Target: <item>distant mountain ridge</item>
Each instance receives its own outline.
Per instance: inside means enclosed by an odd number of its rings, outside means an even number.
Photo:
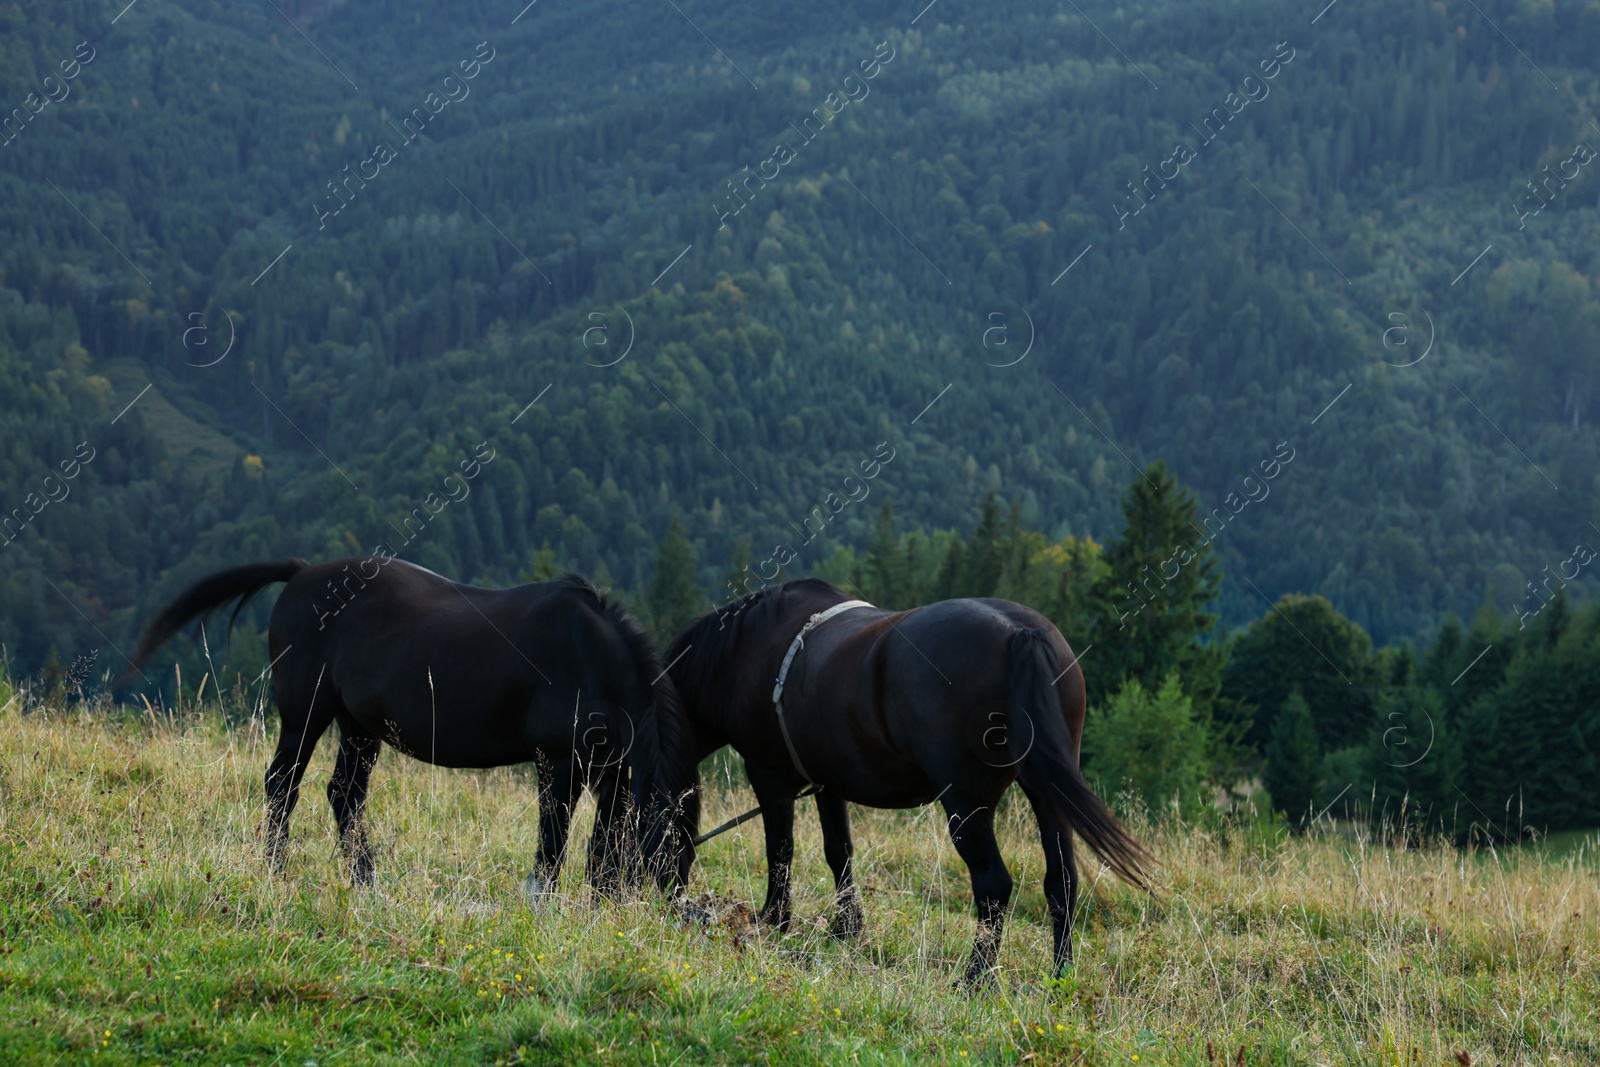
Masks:
[[[1112,536],[1121,487],[1162,456],[1211,510],[1284,441],[1298,452],[1292,468],[1215,539],[1227,576],[1218,610],[1235,625],[1284,592],[1322,593],[1381,641],[1431,633],[1445,612],[1512,611],[1542,567],[1600,533],[1594,407],[1600,357],[1600,167],[1582,166],[1531,216],[1525,198],[1583,144],[1599,146],[1600,2],[1292,5],[1212,2],[1101,7],[832,4],[755,10],[712,5],[413,3],[241,8],[203,0],[141,0],[133,8],[71,0],[36,15],[0,11],[0,102],[23,102],[82,40],[96,50],[65,98],[0,150],[0,374],[6,393],[0,487],[9,508],[81,440],[101,450],[70,500],[38,513],[0,580],[0,638],[21,668],[131,637],[147,609],[199,572],[255,557],[364,553],[483,440],[500,456],[475,489],[414,542],[415,562],[466,580],[513,582],[544,545],[565,565],[640,590],[671,512],[681,511],[712,590],[744,534],[762,559],[854,464],[886,440],[897,455],[874,487],[908,527],[970,527],[988,490],[1016,500],[1036,526]],[[482,44],[495,58],[372,178],[360,167]],[[773,134],[821,108],[828,126],[778,164]],[[872,509],[849,509],[817,541],[862,545]],[[1191,126],[1210,107],[1229,117],[1203,148]]]

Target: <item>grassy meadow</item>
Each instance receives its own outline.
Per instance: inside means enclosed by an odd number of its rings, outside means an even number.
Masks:
[[[809,804],[799,820],[796,926],[786,937],[750,927],[737,901],[759,906],[765,883],[758,820],[705,845],[690,894],[716,894],[690,918],[655,896],[611,904],[580,886],[586,812],[559,896],[531,907],[517,893],[537,840],[531,771],[437,771],[386,751],[375,772],[369,818],[380,870],[375,891],[348,888],[324,791],[335,746],[325,737],[302,789],[288,875],[272,878],[261,861],[262,781],[275,727],[248,720],[230,729],[216,706],[134,714],[101,706],[50,708],[15,701],[0,716],[0,1063],[211,1064],[829,1063],[1391,1065],[1600,1063],[1600,866],[1594,841],[1568,842],[1558,859],[1540,850],[1395,849],[1333,834],[1291,837],[1258,825],[1201,829],[1136,823],[1163,865],[1156,899],[1101,878],[1081,899],[1075,974],[1048,982],[1049,934],[1039,882],[1042,858],[1025,802],[1003,804],[1000,840],[1019,882],[996,988],[972,997],[953,988],[974,934],[966,874],[934,810],[854,812],[867,931],[847,945],[825,934],[832,886]],[[746,789],[724,785],[708,794],[706,826],[754,805]]]

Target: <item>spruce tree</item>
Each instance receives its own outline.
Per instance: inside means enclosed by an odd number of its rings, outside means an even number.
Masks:
[[[1440,693],[1425,687],[1396,687],[1383,692],[1377,703],[1378,720],[1372,729],[1366,759],[1369,780],[1355,781],[1353,792],[1370,791],[1373,822],[1389,833],[1399,832],[1408,838],[1445,833],[1455,833],[1474,821],[1483,821],[1457,791],[1463,775],[1459,730]]]
[[[1005,567],[1020,519],[1020,505],[1014,503],[1008,514],[1001,506],[996,494],[992,491],[987,494],[981,510],[980,521],[970,541],[956,595],[966,597],[990,597],[994,595]]]
[[[1216,597],[1220,580],[1214,550],[1202,540],[1193,493],[1182,488],[1163,462],[1157,461],[1130,484],[1123,498],[1124,530],[1103,554],[1107,570],[1093,597],[1095,619],[1091,631],[1092,651],[1085,652],[1084,667],[1091,703],[1101,704],[1128,679],[1139,679],[1146,689],[1157,689],[1168,673],[1175,671],[1186,695],[1209,717],[1218,691],[1223,652],[1207,640],[1218,617],[1205,609]]]
[[[994,597],[1009,566],[1013,568],[1021,534],[1020,503],[1014,502],[1008,512],[1000,503],[996,493],[991,491],[986,496],[981,509],[979,522],[971,537],[964,543],[959,540],[952,543],[941,566],[937,582],[937,599]]]
[[[885,501],[874,522],[866,550],[866,562],[860,586],[865,597],[877,606],[893,610],[903,610],[916,606],[912,601],[909,565],[905,549],[895,527],[892,505]]]
[[[935,600],[945,600],[961,595],[956,592],[960,587],[964,565],[965,551],[963,542],[958,536],[950,544],[940,565],[935,582]]]
[[[1304,826],[1315,802],[1317,781],[1322,755],[1316,731],[1307,702],[1298,692],[1291,692],[1282,703],[1274,720],[1266,749],[1266,765],[1261,777],[1277,809],[1284,811],[1294,825]]]
[[[1422,678],[1445,696],[1448,710],[1459,711],[1491,693],[1502,683],[1517,649],[1542,620],[1547,624],[1551,619],[1542,612],[1526,630],[1502,621],[1492,608],[1485,604],[1474,619],[1470,630],[1463,632],[1454,615],[1449,616],[1441,629],[1440,637],[1427,658]],[[1553,606],[1548,611],[1559,613],[1564,609]]]
[[[670,641],[693,621],[709,609],[706,596],[697,581],[698,563],[696,552],[687,537],[681,517],[675,509],[657,551],[655,572],[648,593],[648,602],[657,639],[662,643]]]
[[[1496,835],[1514,837],[1524,833],[1586,828],[1600,821],[1600,804],[1594,784],[1600,776],[1600,718],[1592,711],[1600,700],[1600,606],[1593,605],[1574,615],[1563,589],[1529,624],[1504,671],[1503,681],[1471,705],[1464,717],[1465,791],[1472,802],[1472,815]],[[1459,684],[1477,673],[1480,663]]]
[[[725,605],[760,588],[760,577],[748,568],[752,560],[751,541],[749,534],[741,534],[735,539],[732,549],[729,568],[724,572],[713,599],[720,605]]]

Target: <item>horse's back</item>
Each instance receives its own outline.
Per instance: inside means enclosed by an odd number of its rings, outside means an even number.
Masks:
[[[1009,757],[991,754],[989,742],[1012,729],[1013,638],[1027,630],[1043,632],[1063,668],[1076,661],[1065,641],[1045,616],[1018,603],[994,598],[950,599],[899,613],[848,612],[807,635],[803,682],[793,715],[814,717],[807,741],[828,746],[848,766],[850,799],[876,806],[907,806],[925,801],[941,782],[977,776],[1009,781]],[[1071,699],[1082,688],[1064,674],[1058,678],[1069,725],[1076,732],[1081,722],[1081,699],[1075,724]]]
[[[621,650],[591,589],[572,581],[541,582],[500,590],[463,585],[399,559],[376,566],[368,559],[334,561],[309,568],[285,589],[273,611],[272,651],[298,679],[294,695],[308,701],[307,682],[311,677],[360,728],[420,758],[451,766],[493,766],[526,761],[538,750],[571,745],[572,714],[581,715],[579,692],[595,690],[596,680],[615,674]]]

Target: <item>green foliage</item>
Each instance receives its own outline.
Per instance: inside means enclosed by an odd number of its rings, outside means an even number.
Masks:
[[[1380,822],[1384,817],[1382,809],[1371,804],[1371,790],[1373,778],[1369,748],[1362,744],[1354,744],[1324,752],[1317,770],[1315,802],[1317,812],[1324,812],[1334,819],[1360,819],[1369,812]]]
[[[742,533],[734,541],[729,566],[714,594],[713,599],[718,603],[726,603],[754,591],[756,587],[748,569],[752,563],[751,542],[748,535]]]
[[[1210,764],[1210,741],[1204,716],[1197,710],[1174,674],[1169,674],[1158,690],[1148,691],[1138,679],[1129,679],[1106,705],[1092,707],[1086,717],[1083,745],[1085,773],[1102,784],[1104,796],[1131,789],[1151,812],[1160,813],[1174,810],[1189,818],[1199,817],[1213,806],[1212,793],[1207,781]]]
[[[1068,535],[1055,540],[1025,524],[1016,505],[1005,511],[991,493],[982,510],[987,518],[969,538],[954,530],[897,532],[892,507],[887,503],[881,508],[864,556],[842,546],[811,572],[879,605],[901,610],[953,596],[998,597],[1026,604],[1048,617],[1077,648],[1093,625],[1094,590],[1106,577],[1101,546],[1091,539]]]
[[[1223,692],[1246,709],[1257,709],[1246,737],[1258,745],[1265,743],[1272,730],[1275,713],[1294,692],[1304,697],[1322,750],[1363,743],[1374,720],[1373,690],[1380,677],[1372,660],[1371,640],[1359,626],[1340,614],[1325,597],[1289,594],[1233,637],[1222,677]]]
[[[385,112],[420,101],[504,16],[486,0],[436,10],[402,0],[380,19],[349,2],[288,11],[331,60],[297,45],[271,7],[142,3],[95,42],[101,57],[0,152],[0,517],[10,517],[0,575],[0,634],[22,678],[46,669],[48,690],[91,648],[128,647],[154,609],[199,575],[254,558],[363,555],[419,511],[482,444],[496,456],[401,554],[453,578],[493,585],[574,568],[661,608],[666,631],[830,500],[826,528],[784,573],[819,573],[896,608],[950,595],[1005,596],[1039,607],[1081,652],[1098,707],[1130,677],[1155,688],[1172,672],[1207,722],[1216,780],[1259,758],[1283,701],[1300,691],[1318,732],[1323,785],[1354,776],[1353,749],[1381,755],[1390,712],[1433,708],[1463,760],[1456,782],[1427,760],[1380,788],[1498,830],[1592,823],[1589,608],[1600,568],[1571,578],[1573,603],[1549,603],[1550,573],[1596,516],[1600,209],[1576,183],[1520,224],[1529,178],[1558,170],[1588,130],[1600,20],[1593,0],[1501,5],[1489,26],[1473,10],[1343,0],[1270,85],[1135,217],[1118,216],[1130,183],[1239,83],[1238,57],[1267,55],[1273,3],[1133,4],[1091,24],[1042,0],[965,11],[957,31],[940,5],[904,37],[879,10],[836,4],[784,14],[729,11],[711,34],[761,86],[689,57],[705,43],[688,23],[617,37],[634,12],[608,0],[581,11],[540,5],[494,40],[500,59],[322,227],[329,183],[395,133]],[[737,208],[707,175],[732,175],[885,35],[899,52],[864,99]],[[23,101],[106,13],[71,0],[24,20],[7,9],[0,83],[8,107]],[[984,358],[998,310],[1021,305],[1057,339],[1004,370]],[[217,662],[237,679],[265,668],[266,597]],[[1261,604],[1262,589],[1327,598],[1305,610],[1313,650]],[[197,644],[174,642],[151,677],[209,670]],[[1159,94],[1107,50],[1101,28],[1161,72]],[[1232,516],[1172,578],[1165,560],[1216,515]],[[1460,233],[1496,234],[1493,255],[1463,277]],[[1248,627],[1227,670],[1210,618]],[[1264,456],[1301,455],[1242,505]],[[94,453],[56,500],[46,485],[81,448]],[[660,583],[656,556],[676,510],[683,525]],[[898,457],[865,483],[863,459],[882,440]],[[1142,467],[1118,511],[1117,472]],[[1372,654],[1362,635],[1419,649]],[[910,260],[888,218],[936,268]],[[1152,456],[1185,472],[1178,490]],[[199,314],[209,347],[190,348]]]
[[[900,537],[895,528],[892,505],[885,501],[874,524],[866,548],[866,557],[857,584],[864,590],[871,590],[869,597],[872,603],[893,610],[904,610],[923,602],[916,566],[919,546]]]
[[[1380,695],[1377,706],[1378,719],[1362,754],[1364,758],[1357,774],[1346,777],[1354,792],[1368,791],[1374,821],[1393,832],[1419,836],[1441,832],[1455,834],[1475,820],[1470,812],[1465,820],[1459,817],[1463,797],[1464,765],[1458,715],[1450,712],[1440,692],[1427,687],[1409,686],[1389,688]]]
[[[1003,576],[1009,569],[1014,572],[1021,561],[1021,542],[1020,505],[1014,503],[1008,512],[1002,508],[995,493],[991,492],[984,499],[976,528],[968,539],[951,543],[942,564],[934,591],[936,600],[993,596]]]
[[[1364,632],[1321,599],[1291,596],[1236,635],[1224,677],[1225,693],[1259,709],[1275,705],[1280,709],[1265,728],[1258,711],[1263,781],[1277,806],[1297,820],[1338,800],[1336,815],[1364,816],[1380,831],[1417,839],[1440,833],[1463,840],[1472,834],[1509,838],[1600,824],[1600,800],[1586,784],[1600,769],[1600,725],[1590,713],[1600,696],[1600,601],[1574,610],[1563,589],[1531,620],[1515,626],[1484,609],[1468,630],[1450,616],[1422,658],[1407,645],[1372,652]],[[1305,651],[1311,643],[1327,656]]]
[[[1566,637],[1574,615],[1562,596],[1535,618],[1526,638],[1485,610],[1466,633],[1452,617],[1420,660],[1408,643],[1375,651],[1366,633],[1323,598],[1290,594],[1228,641],[1222,691],[1210,714],[1185,693],[1203,725],[1204,742],[1184,750],[1202,754],[1201,779],[1228,785],[1259,771],[1276,806],[1298,821],[1337,802],[1336,816],[1364,817],[1409,833],[1463,832],[1473,824],[1505,835],[1523,826],[1562,828],[1600,819],[1577,784],[1587,772],[1591,740],[1581,713],[1592,683],[1586,670],[1570,668],[1588,654],[1576,637]],[[841,547],[814,572],[860,589],[874,602],[902,608],[918,603],[923,590],[946,589],[1017,600],[1045,613],[1080,651],[1089,645],[1082,635],[1116,627],[1111,560],[1121,561],[1123,575],[1139,571],[1136,533],[1103,552],[1094,540],[1069,536],[1052,541],[991,499],[983,509],[987,518],[969,538],[954,531],[899,533],[890,507],[881,508],[865,558]],[[1181,683],[1183,664],[1213,653],[1192,630],[1187,646],[1169,637],[1186,631],[1163,613],[1204,620],[1192,599],[1152,596],[1139,613],[1146,634],[1169,634],[1166,644],[1151,642],[1142,656],[1165,655],[1163,686]],[[1164,471],[1165,494],[1130,485],[1130,529],[1172,527],[1181,508],[1156,508],[1151,501],[1183,499]],[[1094,649],[1084,662],[1092,686],[1107,687],[1111,660]],[[1102,731],[1114,699],[1091,704],[1090,731]],[[1528,786],[1549,768],[1570,786],[1564,791]],[[1228,713],[1241,708],[1254,728],[1246,735]]]
[[[1180,488],[1175,475],[1159,460],[1130,482],[1123,498],[1124,530],[1105,550],[1106,575],[1095,591],[1095,621],[1090,633],[1096,659],[1089,692],[1093,704],[1132,679],[1152,689],[1173,671],[1195,705],[1208,713],[1219,688],[1219,673],[1224,657],[1222,650],[1207,642],[1218,616],[1206,610],[1218,594],[1220,574],[1214,550],[1208,541],[1197,541],[1196,503],[1193,492]]]
[[[1527,827],[1537,831],[1593,826],[1600,822],[1600,794],[1593,786],[1600,772],[1600,718],[1593,711],[1600,703],[1600,602],[1592,602],[1579,612],[1574,612],[1561,594],[1515,640],[1509,628],[1499,636],[1512,649],[1500,682],[1473,702],[1461,717],[1467,799],[1459,818],[1513,836]],[[1480,662],[1466,677],[1483,668]]]
[[[561,576],[562,570],[557,563],[556,553],[546,544],[533,554],[531,566],[523,569],[519,574],[519,580],[523,582],[536,582],[552,580]]]
[[[182,3],[118,19],[66,102],[48,106],[0,155],[1,514],[12,514],[83,440],[99,451],[67,499],[34,514],[0,577],[0,632],[25,674],[109,640],[124,648],[156,605],[199,574],[254,558],[365,553],[486,439],[499,456],[404,556],[469,582],[508,583],[546,542],[564,564],[642,591],[675,503],[711,588],[745,536],[760,560],[883,439],[900,451],[887,472],[902,528],[988,532],[946,575],[952,592],[993,582],[1000,525],[982,511],[991,490],[1036,528],[1109,542],[1121,525],[1110,473],[1168,456],[1210,515],[1289,433],[1304,455],[1213,542],[1220,561],[1264,588],[1325,594],[1380,641],[1427,638],[1447,611],[1475,611],[1490,567],[1513,566],[1516,589],[1594,517],[1596,308],[1594,197],[1575,185],[1517,230],[1527,180],[1587,136],[1596,19],[1587,0],[1490,12],[1539,68],[1518,61],[1473,12],[1347,0],[1317,26],[1294,62],[1135,218],[1118,217],[1128,186],[1238,84],[1238,57],[1269,55],[1274,4],[1135,4],[1113,15],[1165,80],[1153,94],[1086,21],[1041,0],[964,13],[957,33],[936,9],[903,39],[883,12],[838,4],[777,15],[731,14],[711,34],[763,89],[687,57],[704,43],[687,23],[618,40],[609,27],[636,14],[609,0],[584,13],[538,7],[493,42],[500,56],[374,180],[352,180],[349,204],[323,226],[314,210],[416,104],[503,19],[487,0],[437,10],[406,0],[373,20],[359,3],[288,11],[337,67],[299,46],[273,9]],[[774,179],[753,179],[736,215],[723,183],[817,103],[826,72],[850,68],[886,36],[899,53],[861,100]],[[7,108],[22,102],[103,14],[74,0],[9,26],[0,79]],[[978,358],[995,310],[1021,304],[1058,339],[1003,372]],[[865,547],[876,503],[840,511],[798,567],[815,570],[840,546]],[[1260,613],[1255,592],[1231,582],[1206,609],[1234,626]],[[1459,284],[1462,249],[1439,234],[1506,234]],[[1423,311],[1450,324],[1427,361],[1403,374],[1383,365],[1423,349]],[[938,269],[911,262],[888,217]],[[204,316],[209,347],[191,351],[193,314]],[[1563,488],[1555,494],[1490,422]],[[921,544],[930,557],[936,584],[950,547]],[[1447,358],[1461,396],[1429,376]],[[1352,392],[1313,427],[1309,419],[1351,382]],[[1050,283],[1091,243],[1070,284]],[[1204,706],[1205,670],[1183,681]],[[1399,312],[1411,347],[1393,349]],[[1160,667],[1130,664],[1151,685]]]
[[[674,512],[657,550],[655,572],[648,592],[648,605],[658,643],[664,646],[691,623],[709,609],[707,598],[696,581],[697,561],[694,548],[687,538],[681,518]]]
[[[1193,494],[1180,489],[1174,476],[1158,460],[1143,479],[1131,481],[1124,498],[1126,524],[1122,535],[1106,550],[1088,537],[1049,538],[1024,522],[1020,500],[1005,508],[993,492],[985,497],[975,530],[965,537],[953,531],[898,533],[890,504],[881,508],[863,559],[842,548],[814,573],[838,581],[845,577],[874,603],[899,609],[936,599],[999,596],[1029,605],[1048,617],[1079,651],[1092,648],[1084,668],[1092,704],[1102,703],[1131,678],[1154,690],[1172,674],[1201,713],[1209,718],[1223,652],[1206,641],[1217,618],[1205,610],[1221,579],[1210,547],[1202,545],[1176,567],[1176,549],[1192,541]],[[1124,604],[1135,576],[1143,583],[1148,601]],[[1168,562],[1166,583],[1157,576],[1162,562]]]
[[[1278,807],[1297,825],[1303,825],[1313,812],[1317,794],[1316,786],[1322,757],[1322,750],[1307,702],[1298,691],[1291,691],[1281,704],[1273,722],[1264,755],[1266,763],[1262,775],[1263,782]]]

